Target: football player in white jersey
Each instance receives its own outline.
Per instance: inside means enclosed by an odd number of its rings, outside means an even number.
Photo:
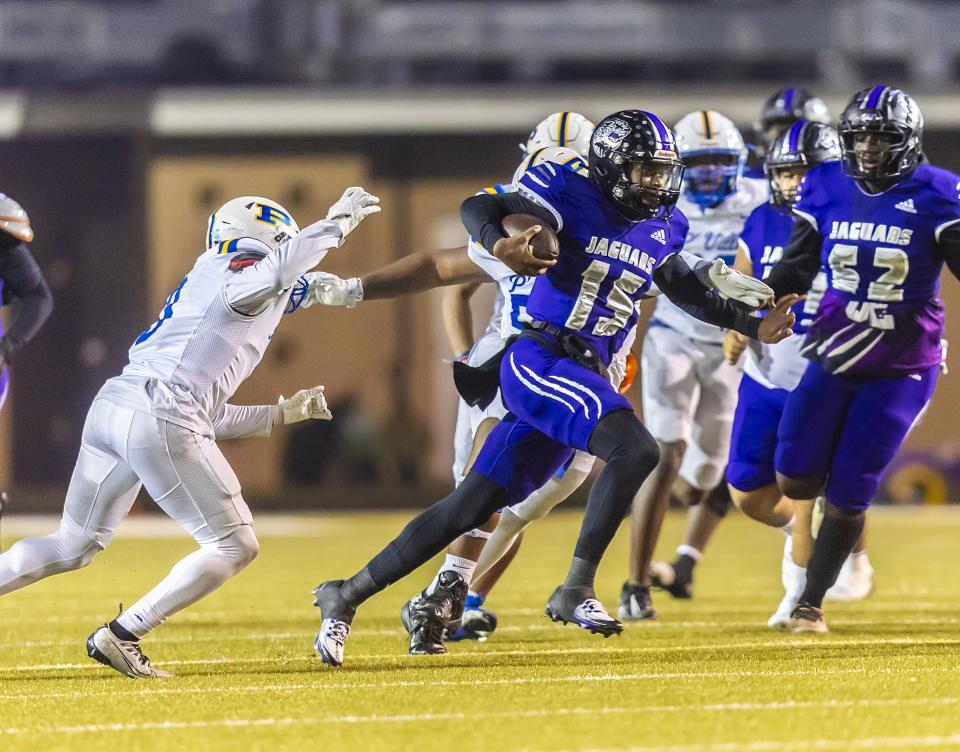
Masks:
[[[723,330],[685,315],[678,307],[661,297],[653,314],[641,354],[643,421],[661,446],[661,462],[642,488],[634,504],[629,574],[621,592],[619,615],[624,620],[656,619],[649,592],[651,562],[674,485],[679,477],[680,496],[695,509],[694,516],[711,512],[703,502],[723,478],[741,369],[725,362],[722,348]],[[740,132],[728,118],[717,112],[705,110],[687,113],[675,126],[678,148],[685,165],[682,195],[677,205],[691,223],[685,250],[704,259],[722,259],[731,266],[735,259],[739,234],[751,211],[768,200],[767,181],[742,177],[747,150]],[[682,551],[698,559],[700,552],[684,545]]]
[[[227,401],[260,362],[284,311],[297,308],[306,289],[300,277],[336,248],[364,218],[380,210],[378,199],[359,188],[349,188],[322,219],[301,231],[289,213],[273,200],[251,196],[232,199],[210,217],[205,251],[169,297],[157,320],[134,341],[123,374],[108,380],[94,399],[85,423],[78,460],[67,493],[61,525],[55,534],[21,540],[0,557],[0,596],[44,578],[88,565],[96,554],[106,547],[143,485],[157,504],[198,542],[200,548],[176,564],[162,582],[114,620],[95,630],[86,641],[89,656],[132,678],[171,676],[153,666],[141,650],[139,640],[174,614],[215,590],[254,559],[259,547],[237,477],[218,448],[216,440],[269,435],[275,425],[330,418],[321,387],[304,390],[273,405],[235,406]]]

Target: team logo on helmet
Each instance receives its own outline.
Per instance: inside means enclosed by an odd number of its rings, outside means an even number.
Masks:
[[[593,147],[595,152],[599,155],[603,153],[603,146],[611,150],[616,150],[625,139],[630,135],[631,131],[630,125],[624,120],[620,119],[612,119],[600,124],[596,129],[593,136]]]

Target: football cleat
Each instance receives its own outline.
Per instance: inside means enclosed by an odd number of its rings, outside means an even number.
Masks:
[[[313,591],[315,596],[314,605],[320,609],[322,621],[314,645],[324,663],[336,667],[343,665],[344,645],[350,631],[350,625],[357,609],[343,597],[341,590],[343,579],[324,582]]]
[[[847,558],[840,572],[836,583],[826,592],[825,599],[835,601],[852,601],[864,599],[874,591],[874,570],[865,552],[852,554]]]
[[[618,614],[619,618],[625,621],[651,621],[657,619],[656,611],[654,610],[648,586],[636,585],[625,582],[621,590]]]
[[[498,623],[496,615],[491,611],[481,608],[465,610],[459,627],[447,636],[447,641],[454,642],[464,640],[471,640],[486,641],[491,633],[495,631]]]
[[[113,634],[108,625],[104,624],[96,630],[86,639],[87,655],[102,664],[110,667],[124,675],[134,679],[153,678],[166,678],[174,676],[172,673],[153,667],[148,657],[143,654],[139,641],[125,641]]]
[[[445,571],[440,573],[434,592],[428,596],[425,592],[409,601],[401,611],[401,619],[410,636],[409,651],[410,655],[435,654],[446,653],[445,643],[447,632],[461,621],[468,590],[467,585],[462,576],[454,571]]]
[[[794,609],[790,617],[787,628],[792,633],[825,633],[829,631],[823,617],[823,613],[822,609],[806,604],[799,604]]]
[[[547,602],[544,614],[555,622],[572,623],[595,634],[601,634],[606,638],[612,635],[619,635],[623,630],[622,623],[610,616],[602,604],[596,598],[591,597],[592,591],[585,588],[565,589],[561,586],[556,589]]]
[[[692,577],[681,577],[673,563],[653,561],[650,568],[650,574],[652,586],[667,592],[673,597],[679,599],[689,599],[693,597],[693,584]]]

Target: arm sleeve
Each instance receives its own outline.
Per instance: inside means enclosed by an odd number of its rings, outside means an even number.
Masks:
[[[672,254],[654,271],[653,280],[665,296],[688,314],[700,320],[723,328],[732,329],[754,339],[757,339],[761,318],[753,316],[735,302],[721,298],[701,283],[696,273],[679,254]]]
[[[237,312],[249,315],[259,313],[270,299],[280,296],[294,284],[298,278],[319,264],[331,248],[339,247],[343,240],[339,224],[330,220],[322,220],[307,227],[295,238],[287,242],[255,264],[239,272],[227,282],[225,287],[228,301]]]
[[[939,240],[939,246],[946,264],[955,278],[960,279],[960,223],[956,223],[946,228],[940,233]]]
[[[0,342],[0,348],[7,359],[18,349],[32,339],[48,318],[53,309],[53,299],[52,294],[38,266],[30,253],[24,245],[20,245],[6,253],[2,264],[3,283],[3,302],[6,303],[13,299],[19,300],[19,308],[16,316]]]
[[[820,260],[823,238],[812,224],[801,217],[795,221],[790,238],[781,260],[773,266],[768,277],[764,280],[774,291],[777,298],[789,293],[804,294],[809,290],[820,269]]]
[[[491,252],[496,241],[507,236],[502,227],[502,219],[508,215],[521,213],[530,214],[543,220],[545,224],[555,230],[559,229],[558,222],[550,211],[518,193],[504,193],[492,195],[483,194],[470,197],[461,204],[460,211],[461,219],[470,236],[478,241],[482,247]]]
[[[262,405],[240,406],[225,404],[213,418],[212,422],[217,440],[223,440],[258,437],[270,437],[273,425],[280,419],[280,405]]]

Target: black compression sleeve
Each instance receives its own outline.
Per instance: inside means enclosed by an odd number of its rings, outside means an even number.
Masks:
[[[953,275],[960,280],[960,222],[944,229],[941,233],[939,239],[938,244],[941,250],[945,262]]]
[[[460,213],[462,221],[470,236],[491,252],[496,241],[507,236],[502,229],[502,221],[505,216],[519,213],[530,214],[543,220],[546,225],[557,231],[556,221],[549,211],[517,193],[503,193],[501,194],[482,194],[470,197],[461,204]]]
[[[807,294],[820,269],[820,260],[823,238],[814,226],[804,218],[798,218],[794,223],[790,238],[781,260],[774,265],[769,275],[763,280],[774,290],[776,299],[787,293]]]
[[[761,319],[752,316],[737,303],[720,297],[701,283],[694,272],[678,254],[673,254],[653,274],[654,281],[663,293],[676,305],[690,315],[700,320],[723,328],[732,329],[756,340]]]
[[[20,300],[19,311],[0,343],[6,358],[34,336],[49,316],[53,308],[52,294],[39,268],[25,245],[22,244],[0,255],[0,273],[3,279],[3,302],[7,303],[14,299]]]

